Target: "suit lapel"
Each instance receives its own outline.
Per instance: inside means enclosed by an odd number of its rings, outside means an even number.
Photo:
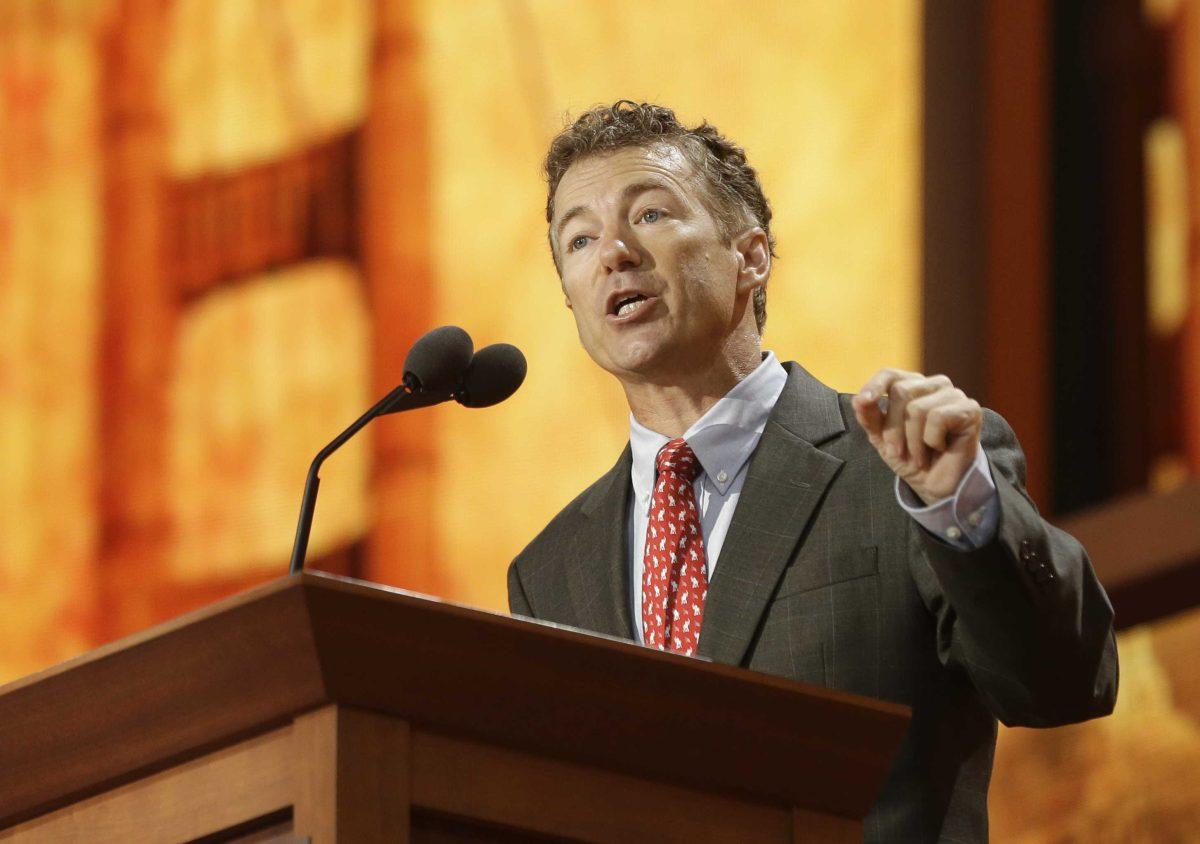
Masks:
[[[598,483],[581,507],[585,519],[578,540],[579,556],[568,567],[568,589],[578,627],[625,639],[632,638],[633,631],[630,607],[630,575],[628,563],[628,516],[631,491],[631,448],[627,445],[617,463]]]
[[[796,364],[787,363],[788,380],[752,458],[738,504],[722,549],[707,597],[698,653],[721,663],[740,665],[778,580],[843,462],[819,449],[816,445],[845,431],[837,394]]]

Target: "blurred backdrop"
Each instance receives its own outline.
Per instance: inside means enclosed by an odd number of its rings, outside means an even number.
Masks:
[[[305,470],[314,452],[397,382],[409,343],[437,324],[459,323],[481,344],[512,341],[527,353],[530,377],[515,398],[493,409],[436,408],[377,421],[326,464],[308,565],[502,612],[507,563],[554,513],[615,460],[628,433],[620,389],[581,352],[545,243],[543,156],[551,136],[581,109],[622,98],[667,103],[689,122],[707,119],[747,147],[773,205],[780,256],[771,280],[766,346],[847,392],[884,364],[944,373],[1012,421],[1030,458],[1030,488],[1042,509],[1084,539],[1119,612],[1123,685],[1115,717],[1056,731],[1003,731],[991,801],[997,840],[1183,840],[1200,822],[1200,482],[1200,11],[1200,0],[726,2],[718,0],[3,0],[0,4],[0,683],[285,573]]]

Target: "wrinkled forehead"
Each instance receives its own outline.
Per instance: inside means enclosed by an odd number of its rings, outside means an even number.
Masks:
[[[649,182],[660,182],[667,187],[694,201],[701,202],[702,183],[686,155],[674,144],[663,142],[652,146],[623,148],[591,154],[573,163],[563,175],[555,191],[552,203],[553,215],[552,225],[566,209],[579,205],[588,205],[618,197],[628,185]]]

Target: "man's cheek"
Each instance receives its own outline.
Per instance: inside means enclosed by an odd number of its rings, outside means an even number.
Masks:
[[[564,303],[566,307],[574,312],[576,309],[576,305],[580,300],[576,292],[576,286],[571,284],[568,280],[560,279],[560,289],[564,298]]]
[[[589,352],[594,348],[596,331],[595,327],[582,315],[582,311],[577,308],[572,308],[571,313],[575,323],[578,337],[581,344]]]

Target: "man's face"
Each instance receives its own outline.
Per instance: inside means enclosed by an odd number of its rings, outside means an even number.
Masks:
[[[718,226],[702,200],[703,188],[687,159],[676,148],[664,145],[651,148],[629,148],[587,158],[572,165],[560,180],[555,196],[551,231],[568,307],[573,311],[581,343],[596,363],[625,382],[672,383],[675,376],[706,367],[746,317],[753,285],[739,278],[738,252],[720,235]]]

